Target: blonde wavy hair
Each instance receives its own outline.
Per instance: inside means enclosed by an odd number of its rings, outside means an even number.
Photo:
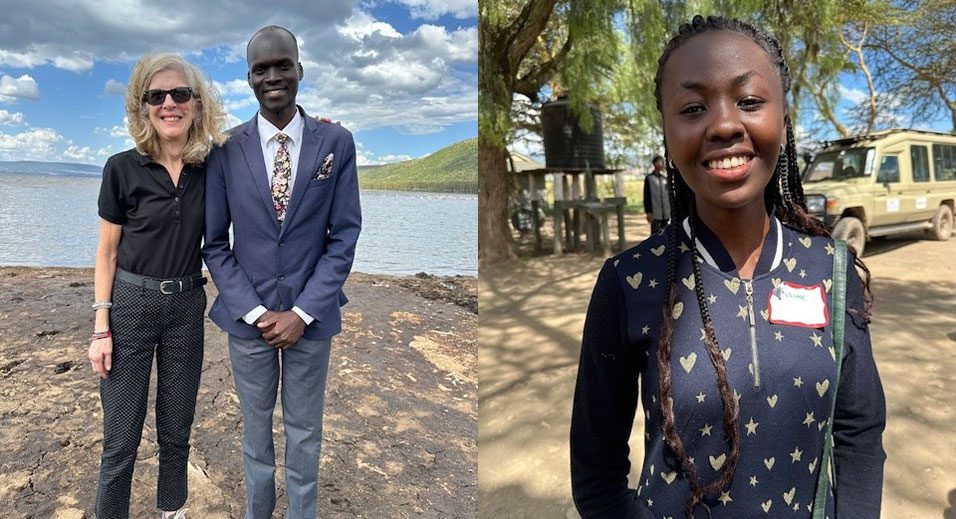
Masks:
[[[188,133],[186,146],[183,151],[183,162],[187,164],[199,164],[204,162],[213,146],[223,144],[228,137],[222,130],[226,120],[226,115],[221,105],[218,92],[211,82],[207,80],[198,68],[178,55],[170,53],[158,53],[147,55],[140,59],[134,67],[126,90],[125,99],[128,129],[139,153],[156,158],[160,148],[160,138],[149,120],[147,105],[141,98],[155,75],[164,71],[171,70],[180,72],[197,97],[195,101],[193,121]]]

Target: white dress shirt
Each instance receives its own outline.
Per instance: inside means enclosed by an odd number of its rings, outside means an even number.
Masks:
[[[287,135],[290,139],[286,146],[290,156],[291,164],[291,174],[289,182],[290,189],[294,186],[301,147],[304,124],[302,117],[297,109],[292,119],[281,131],[259,113],[257,117],[259,137],[268,178],[269,186],[271,184],[274,173],[275,156],[280,146],[275,136],[281,132]],[[260,305],[243,316],[243,320],[252,326],[267,310],[264,306]],[[308,326],[313,322],[314,318],[295,305],[292,309]]]

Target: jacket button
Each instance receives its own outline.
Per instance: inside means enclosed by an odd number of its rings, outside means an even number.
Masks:
[[[280,247],[284,245],[284,240],[280,240],[278,243],[278,247],[279,245]]]
[[[282,281],[285,279],[285,275],[284,274],[280,274],[278,277],[279,280]]]

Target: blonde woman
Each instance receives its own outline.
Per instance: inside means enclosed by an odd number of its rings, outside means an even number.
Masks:
[[[196,67],[174,54],[153,54],[136,62],[126,92],[126,113],[135,148],[110,157],[105,166],[98,204],[99,236],[95,267],[95,324],[88,353],[92,367],[99,376],[103,418],[103,451],[94,513],[101,519],[124,519],[128,517],[132,474],[147,408],[150,377],[154,356],[157,364],[156,423],[159,451],[157,505],[164,517],[185,518],[189,441],[201,371],[203,348],[203,315],[206,304],[200,254],[204,215],[205,161],[212,147],[227,139],[220,131],[225,119],[216,91]]]

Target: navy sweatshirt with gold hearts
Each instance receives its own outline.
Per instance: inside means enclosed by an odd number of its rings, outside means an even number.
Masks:
[[[729,384],[738,400],[740,453],[733,479],[725,491],[707,497],[695,511],[698,517],[723,518],[758,517],[810,517],[822,454],[833,391],[838,388],[833,431],[837,486],[828,493],[828,518],[879,518],[884,454],[881,437],[885,422],[885,400],[872,353],[868,329],[862,314],[864,306],[860,280],[848,256],[846,323],[841,378],[837,382],[830,316],[825,313],[826,324],[814,323],[821,312],[804,310],[802,320],[810,325],[776,323],[781,307],[768,308],[775,287],[804,287],[800,293],[826,294],[826,313],[831,306],[833,243],[829,238],[807,236],[773,218],[751,281],[738,278],[733,261],[712,232],[699,222],[695,226],[704,298],[726,366]],[[577,508],[584,518],[682,518],[690,490],[689,478],[663,436],[657,356],[658,334],[665,302],[668,228],[637,246],[608,260],[600,273],[591,299],[584,331],[571,426],[572,491]],[[675,426],[702,484],[716,480],[729,452],[716,373],[703,340],[703,326],[691,266],[690,228],[686,219],[678,230],[677,296],[671,364]],[[640,395],[645,419],[644,457],[638,480],[629,488],[628,442]]]

